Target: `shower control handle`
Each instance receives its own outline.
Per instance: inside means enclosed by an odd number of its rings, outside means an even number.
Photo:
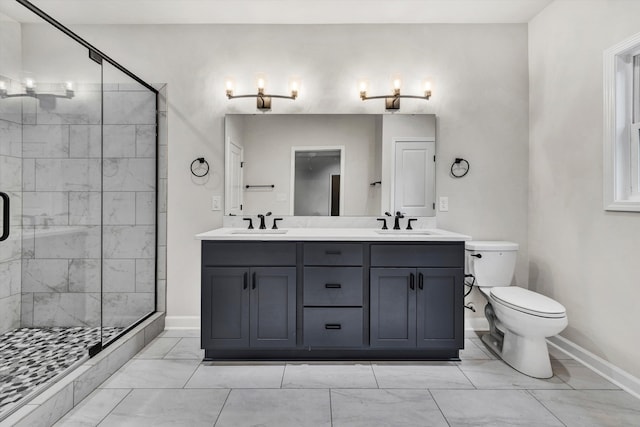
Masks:
[[[475,257],[479,259],[482,258],[482,254],[472,254],[469,256]]]
[[[2,235],[0,235],[0,241],[4,241],[8,238],[10,229],[10,200],[8,194],[0,191],[0,197],[3,201],[3,226]]]

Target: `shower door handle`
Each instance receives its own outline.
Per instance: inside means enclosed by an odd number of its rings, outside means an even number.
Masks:
[[[3,227],[2,234],[0,237],[0,241],[3,241],[7,239],[9,235],[10,225],[10,200],[8,194],[4,193],[5,192],[0,192],[0,197],[3,201]]]

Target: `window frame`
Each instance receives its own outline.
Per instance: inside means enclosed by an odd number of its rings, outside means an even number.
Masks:
[[[633,57],[640,54],[640,33],[604,51],[604,97],[604,132],[603,136],[604,162],[604,210],[609,211],[621,211],[640,212],[640,156],[638,152],[640,144],[640,111],[634,112],[634,105],[640,105],[640,88],[634,89],[634,64]]]

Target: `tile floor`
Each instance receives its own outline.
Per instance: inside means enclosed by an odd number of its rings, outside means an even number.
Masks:
[[[518,373],[493,356],[475,335],[466,339],[460,362],[282,363],[203,363],[197,331],[165,331],[55,425],[58,426],[155,426],[234,426],[296,426],[535,426],[640,426],[640,401],[567,356],[552,350],[552,360],[555,376],[548,380],[534,379]]]

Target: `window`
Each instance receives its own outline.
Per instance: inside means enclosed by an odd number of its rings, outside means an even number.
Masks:
[[[605,51],[604,56],[604,209],[614,211],[640,211],[640,33]]]

